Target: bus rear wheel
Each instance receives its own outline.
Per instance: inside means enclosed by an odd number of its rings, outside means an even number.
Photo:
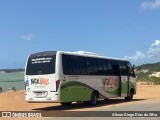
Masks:
[[[64,106],[70,106],[72,102],[61,102],[61,105]]]
[[[91,97],[90,101],[85,101],[86,106],[87,105],[94,106],[97,104],[98,98],[98,94],[95,92],[93,92],[91,96]]]
[[[91,98],[90,103],[93,107],[94,106],[97,104],[98,98],[98,93],[94,92],[93,91]]]

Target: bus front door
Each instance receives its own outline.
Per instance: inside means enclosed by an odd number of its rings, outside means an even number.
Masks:
[[[120,69],[121,73],[121,97],[126,97],[129,93],[129,79],[130,79],[127,65],[125,64],[124,64],[120,67],[121,71]]]
[[[126,97],[128,94],[128,88],[129,84],[128,86],[129,82],[129,77],[127,76],[121,76],[121,97]]]

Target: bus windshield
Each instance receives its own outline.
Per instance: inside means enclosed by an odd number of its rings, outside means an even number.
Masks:
[[[38,75],[51,74],[55,73],[55,64],[56,52],[40,52],[42,53],[37,53],[30,55],[29,59],[28,60],[26,71],[26,75]]]

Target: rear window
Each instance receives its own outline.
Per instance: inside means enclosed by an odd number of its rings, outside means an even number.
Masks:
[[[51,74],[55,73],[55,66],[56,52],[40,52],[42,53],[37,53],[30,55],[29,59],[28,60],[26,71],[26,75],[40,75],[47,74]]]

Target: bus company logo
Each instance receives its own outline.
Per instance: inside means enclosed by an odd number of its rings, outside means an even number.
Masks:
[[[41,77],[39,78],[35,78],[31,79],[31,85],[44,85],[45,86],[49,84],[49,79]]]
[[[107,87],[114,88],[112,87],[117,87],[118,83],[117,84],[118,81],[117,80],[112,78],[112,77],[108,78],[102,78],[102,83],[104,88]]]

